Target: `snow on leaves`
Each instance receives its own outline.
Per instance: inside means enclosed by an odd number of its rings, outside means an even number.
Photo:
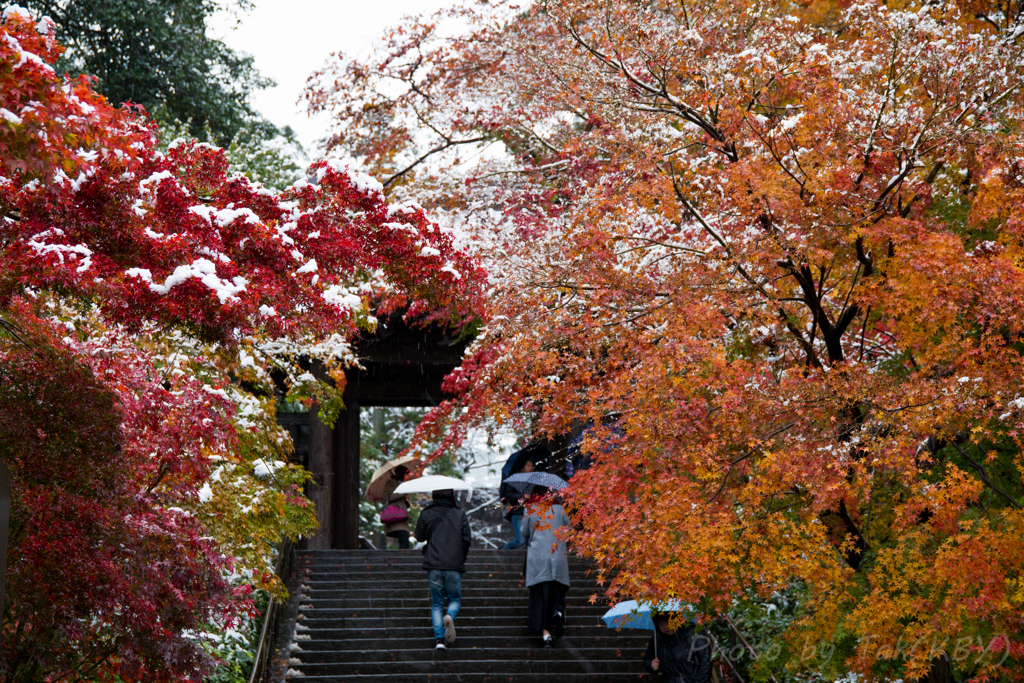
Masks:
[[[321,163],[315,170],[320,184],[295,186],[279,197],[270,196],[241,177],[226,177],[223,151],[206,146],[181,144],[162,156],[152,151],[134,160],[129,169],[96,168],[76,191],[61,186],[9,198],[21,216],[10,225],[12,269],[22,270],[23,277],[45,280],[85,296],[100,295],[108,315],[132,326],[148,318],[195,325],[206,338],[230,340],[230,336],[264,330],[271,334],[288,334],[300,329],[355,329],[355,313],[367,314],[369,298],[390,311],[431,297],[434,309],[461,305],[453,284],[462,276],[454,270],[474,271],[444,233],[431,229],[423,211],[388,215],[388,205],[372,183],[346,169]],[[349,289],[365,282],[371,286],[352,299]],[[370,274],[380,270],[386,285],[375,287]],[[418,261],[398,264],[410,256]]]

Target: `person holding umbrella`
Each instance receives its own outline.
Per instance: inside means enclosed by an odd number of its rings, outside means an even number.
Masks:
[[[511,524],[514,534],[514,539],[503,545],[502,550],[511,550],[519,548],[526,543],[521,530],[521,522],[524,512],[524,507],[520,504],[521,496],[516,489],[503,483],[500,490],[502,501],[510,506],[506,513],[505,517]],[[517,473],[529,473],[535,471],[535,466],[532,460],[526,459]]]
[[[408,455],[388,461],[374,472],[364,494],[369,501],[385,502],[379,518],[384,527],[385,535],[398,539],[399,549],[408,549],[410,532],[408,521],[410,506],[409,500],[403,492],[396,491],[397,487],[402,483],[410,471],[420,464],[415,456]],[[386,445],[383,452],[387,453]]]
[[[646,669],[652,674],[661,673],[665,683],[708,683],[711,667],[711,641],[707,635],[695,633],[693,622],[688,622],[680,629],[670,627],[670,613],[661,613],[653,617],[655,632],[648,644],[645,654],[644,663]]]
[[[538,471],[545,471],[550,452],[542,442],[535,442],[511,454],[502,468],[499,495],[504,505],[508,506],[505,516],[513,528],[514,539],[503,545],[502,550],[510,550],[520,548],[525,542],[521,534],[521,521],[524,511],[520,501],[522,497],[522,491],[513,486],[507,485],[506,480],[516,474]]]
[[[562,504],[556,500],[547,510],[541,509],[541,500],[548,488],[542,485],[535,485],[531,496],[526,501],[526,514],[521,523],[522,532],[527,545],[526,569],[526,584],[529,589],[528,630],[541,632],[545,649],[553,646],[553,638],[561,638],[564,628],[564,618],[567,592],[570,586],[566,542],[555,534],[558,529],[571,526]],[[513,475],[519,477],[539,476],[543,473]],[[542,475],[563,481],[553,475]]]
[[[426,543],[423,549],[424,560],[422,566],[427,571],[431,604],[431,620],[435,642],[435,649],[446,649],[456,638],[455,623],[461,604],[461,587],[462,575],[466,570],[466,561],[471,543],[471,533],[467,517],[457,505],[453,488],[432,491],[433,501],[420,515],[415,532],[416,539]],[[443,614],[445,596],[448,600],[447,612]]]
[[[385,503],[380,515],[380,520],[384,527],[385,536],[397,539],[399,549],[410,549],[409,539],[411,532],[408,521],[409,511],[411,507],[408,497],[404,494],[395,493],[395,489],[403,482],[409,471],[405,466],[400,465],[391,470],[391,476],[384,489]]]

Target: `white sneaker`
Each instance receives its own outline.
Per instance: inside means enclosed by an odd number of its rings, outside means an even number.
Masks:
[[[446,614],[443,618],[443,623],[445,628],[444,641],[448,644],[454,643],[456,639],[456,635],[454,623],[454,619],[450,615]]]
[[[435,649],[447,649],[444,640],[439,638],[440,639],[436,639]]]

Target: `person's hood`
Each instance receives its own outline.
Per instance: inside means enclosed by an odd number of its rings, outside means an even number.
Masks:
[[[456,501],[447,499],[439,499],[441,500],[432,501],[430,505],[426,509],[437,507],[458,508]]]
[[[676,630],[676,632],[672,634],[665,634],[658,630],[657,636],[658,640],[668,646],[672,646],[681,641],[689,638],[693,631],[693,626],[685,626]]]

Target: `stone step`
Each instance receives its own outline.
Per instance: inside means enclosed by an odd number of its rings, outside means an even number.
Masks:
[[[306,577],[301,583],[300,587],[305,586],[309,590],[376,590],[379,595],[423,589],[428,583],[426,571],[397,581],[380,579],[374,580],[367,579]],[[495,595],[503,595],[513,589],[527,590],[524,578],[518,575],[477,575],[465,574],[461,583],[463,590],[471,589]],[[593,577],[569,576],[569,586],[596,586],[596,581]]]
[[[422,571],[414,574],[405,574],[399,578],[382,576],[375,578],[364,576],[312,575],[303,577],[302,584],[315,589],[329,589],[338,590],[375,589],[379,592],[386,591],[398,591],[418,588],[427,585],[427,573]],[[501,590],[519,586],[525,587],[525,578],[518,574],[468,574],[463,574],[462,585],[466,587]],[[595,577],[569,574],[570,586],[574,584],[596,585]]]
[[[385,570],[391,571],[402,570],[423,570],[423,557],[418,557],[399,562],[370,560],[366,561],[348,561],[328,562],[324,561],[306,562],[302,560],[296,560],[296,565],[304,569],[309,569],[337,571],[365,571],[369,572]],[[499,558],[468,560],[465,565],[469,571],[488,569],[498,571],[521,570],[524,565],[524,556],[516,558]],[[568,566],[571,571],[596,572],[600,569],[594,565],[569,561]]]
[[[455,645],[449,651],[429,661],[367,662],[310,663],[301,658],[301,653],[295,653],[297,661],[289,661],[289,666],[302,671],[307,676],[344,676],[348,675],[405,676],[411,674],[492,674],[517,676],[532,674],[560,674],[570,667],[579,673],[598,673],[641,674],[645,672],[641,659],[628,660],[574,660],[570,666],[563,660],[539,659],[512,659],[505,657],[487,660],[464,660],[459,657],[459,650]]]
[[[304,642],[297,643],[304,649],[293,654],[307,664],[350,662],[383,663],[404,662],[431,662],[443,658],[449,661],[495,660],[506,659],[520,660],[561,661],[634,660],[643,656],[643,648],[566,647],[564,639],[558,643],[559,647],[543,648],[540,639],[535,637],[530,640],[533,647],[508,648],[504,647],[482,647],[470,646],[460,638],[447,653],[434,650],[433,643],[424,641],[422,649],[384,649],[353,650],[308,649]],[[416,643],[406,643],[406,648]]]
[[[344,598],[362,598],[367,599],[386,595],[394,598],[413,599],[421,597],[428,587],[425,575],[416,582],[395,586],[378,583],[355,584],[351,582],[308,582],[299,594],[313,598],[327,591],[346,591]],[[474,595],[478,597],[501,595],[513,597],[520,595],[528,596],[529,590],[521,579],[517,582],[503,582],[492,584],[475,581],[468,581],[462,584],[463,595]],[[588,601],[591,595],[596,595],[598,601],[603,601],[603,589],[596,588],[595,583],[576,580],[570,586],[569,594],[585,595]]]
[[[377,595],[394,595],[398,597],[405,597],[399,593],[421,590],[429,585],[426,571],[397,581],[380,579],[374,580],[366,579],[306,577],[301,581],[300,588],[305,587],[306,592],[327,590],[368,591],[376,591]],[[508,575],[502,576],[465,574],[461,583],[463,590],[475,590],[493,595],[505,595],[511,590],[520,590],[526,594],[527,588],[524,578],[518,575]],[[596,587],[596,581],[593,577],[575,576],[569,575],[569,587]],[[591,590],[586,591],[588,595],[594,592],[603,593],[603,589],[595,591]]]
[[[298,559],[297,563],[301,568],[332,570],[356,570],[373,571],[385,569],[392,570],[422,570],[423,558],[410,558],[410,561],[396,562],[379,562],[375,561],[361,562],[342,561],[338,562],[325,562],[321,561],[306,563]],[[483,568],[492,568],[496,570],[505,570],[522,569],[525,560],[521,557],[513,560],[470,560],[465,563],[466,567],[471,571]],[[567,563],[571,570],[578,571],[597,571],[598,567],[572,562]]]
[[[384,569],[422,569],[423,556],[406,558],[400,561],[371,559],[365,560],[354,560],[342,559],[335,561],[327,561],[323,560],[309,561],[297,560],[297,564],[304,568],[333,569],[361,569],[369,571]],[[467,559],[466,564],[468,569],[473,570],[481,568],[510,569],[522,568],[525,560],[525,554],[517,557],[497,558],[476,558]],[[568,561],[570,570],[589,571],[594,571],[598,569],[595,565],[576,561]]]
[[[410,548],[405,550],[394,549],[386,550],[297,550],[296,555],[300,558],[318,561],[342,559],[368,559],[391,558],[398,559],[423,556],[421,551]],[[469,559],[488,558],[521,557],[526,554],[525,548],[510,550],[475,548],[470,551]],[[594,562],[590,559],[569,553],[569,561],[588,562]]]
[[[304,627],[297,632],[316,639],[326,639],[341,640],[347,638],[363,638],[371,640],[390,640],[422,636],[430,631],[430,615],[417,622],[396,624],[392,621],[368,620],[369,626],[358,627],[328,618],[304,618],[298,622]],[[565,629],[565,637],[581,642],[611,638],[618,640],[633,637],[642,637],[645,643],[651,634],[643,630],[619,630],[588,624],[581,625],[573,624],[571,613]],[[503,623],[493,623],[488,626],[470,625],[460,615],[457,626],[460,636],[499,638],[526,638],[525,621],[517,622],[507,620]]]
[[[345,605],[338,606],[336,601],[319,601],[321,602],[303,603],[311,605],[301,611],[308,616],[318,616],[324,610],[333,610],[328,616],[345,615],[353,617],[375,618],[415,617],[430,614],[430,602],[424,600],[424,604],[401,607],[391,605],[385,608],[375,607],[353,607]],[[491,607],[472,603],[464,600],[459,615],[459,619],[482,617],[502,618],[513,621],[526,618],[528,610],[526,603],[514,606]],[[598,624],[606,609],[569,603],[566,609],[566,614],[576,621],[588,620]]]
[[[641,681],[647,676],[646,672],[642,673],[629,672],[565,673],[560,671],[555,674],[544,673],[532,674],[499,674],[468,672],[435,674],[431,673],[407,674],[402,676],[401,683],[621,683],[625,681]],[[308,675],[301,677],[290,677],[286,680],[298,683],[381,683],[381,679],[378,675],[355,674],[357,675]]]
[[[307,551],[298,553],[296,560],[300,565],[307,566],[321,565],[326,566],[386,566],[421,565],[425,554],[419,551],[402,551],[378,552],[368,551],[364,555],[355,554],[351,551],[323,551],[315,552]],[[485,553],[474,549],[466,558],[467,565],[487,564],[510,565],[522,565],[527,554],[522,551],[512,551]],[[569,556],[567,560],[571,567],[592,568],[597,566],[595,562],[584,558]]]
[[[300,631],[298,635],[310,635],[312,639],[295,641],[305,651],[327,650],[334,651],[350,650],[386,653],[415,647],[434,648],[429,625],[421,628],[402,630],[400,637],[358,637],[361,632],[339,631]],[[520,632],[525,629],[518,629],[511,633],[506,629],[491,635],[475,635],[459,631],[457,647],[464,652],[497,649],[508,651],[510,656],[523,656],[524,651],[541,650],[541,640],[534,634],[527,635]],[[643,651],[650,637],[650,633],[633,631],[618,633],[611,631],[605,636],[581,637],[569,631],[559,642],[562,647],[582,650],[605,649],[613,652],[634,653]]]
[[[425,579],[417,585],[400,587],[379,586],[375,589],[365,588],[343,588],[332,585],[308,584],[297,593],[304,600],[347,600],[354,604],[381,604],[382,600],[394,601],[394,604],[400,604],[404,601],[427,599],[429,595],[429,587]],[[529,588],[522,584],[511,583],[507,585],[493,586],[467,582],[462,585],[461,593],[464,600],[469,598],[478,601],[503,599],[514,605],[520,599],[529,600]],[[567,599],[571,602],[575,601],[604,606],[610,606],[603,595],[603,591],[583,582],[577,582],[569,587]]]
[[[359,569],[331,571],[309,570],[302,574],[306,582],[354,581],[373,584],[390,583],[400,584],[409,582],[416,584],[427,580],[427,571],[418,567],[412,567],[408,569],[391,569],[383,568],[366,571]],[[521,567],[514,570],[506,569],[500,571],[491,569],[478,571],[469,568],[462,575],[464,581],[472,579],[478,580],[487,579],[498,581],[514,581],[523,579]],[[597,573],[581,570],[569,569],[569,581],[597,581]]]
[[[429,584],[425,575],[414,582],[396,584],[360,582],[329,582],[307,581],[298,587],[299,595],[305,598],[362,601],[372,601],[378,605],[382,600],[403,601],[429,598]],[[509,581],[484,581],[469,579],[461,583],[461,593],[464,599],[469,596],[478,601],[502,599],[514,601],[520,598],[528,599],[529,589],[522,579]],[[589,602],[593,592],[594,581],[574,580],[569,587],[569,596]],[[601,588],[596,592],[598,604],[607,604]]]
[[[321,593],[301,593],[302,604],[310,604],[317,609],[329,608],[358,610],[377,609],[430,609],[430,597],[425,586],[418,596],[410,597],[349,596],[339,595],[340,591],[325,591]],[[462,591],[462,609],[484,609],[493,610],[525,608],[530,599],[525,589],[520,589],[517,594],[499,598],[492,595],[478,595],[476,591]],[[571,589],[565,599],[565,605],[590,612],[601,614],[608,610],[607,605],[591,604],[589,595],[573,595]]]
[[[410,572],[343,573],[337,572],[309,572],[302,575],[303,582],[311,585],[315,583],[350,583],[355,587],[387,586],[391,588],[400,588],[404,586],[420,586],[427,581],[428,572],[418,569]],[[462,583],[473,582],[483,585],[491,585],[523,582],[525,578],[519,570],[512,572],[467,572],[462,575]],[[570,584],[574,582],[596,583],[598,577],[579,572],[569,572]]]
[[[310,621],[326,624],[331,624],[330,628],[343,629],[369,629],[377,627],[397,628],[414,627],[430,621],[430,613],[426,610],[401,614],[394,614],[389,611],[382,613],[356,613],[346,610],[328,610],[304,609],[300,607],[299,615]],[[498,628],[507,628],[520,622],[525,623],[525,611],[520,617],[504,614],[497,616],[479,616],[460,612],[458,619],[459,629]],[[606,628],[595,615],[586,618],[567,609],[566,617],[567,625],[582,628]],[[303,620],[310,628],[314,626]]]
[[[376,580],[392,577],[403,578],[407,575],[422,575],[426,572],[422,567],[422,557],[411,557],[401,561],[374,559],[356,561],[349,559],[334,561],[326,561],[322,560],[310,561],[297,560],[296,566],[303,575],[308,576],[333,575],[355,578],[361,576]],[[466,564],[466,575],[482,574],[521,575],[524,566],[525,554],[512,558],[483,558],[469,559]],[[568,566],[570,573],[580,576],[597,576],[598,570],[593,565],[570,561]]]
[[[301,551],[296,563],[299,611],[289,666],[293,673],[291,680],[306,683],[379,683],[384,679],[413,683],[562,683],[640,680],[645,674],[641,661],[650,633],[642,630],[610,630],[599,620],[608,607],[593,563],[572,557],[569,562],[571,587],[567,599],[565,634],[552,649],[543,648],[539,634],[526,631],[529,593],[522,575],[525,551],[472,551],[463,578],[462,608],[457,621],[458,641],[447,650],[435,650],[430,619],[430,600],[421,552],[407,551]]]

